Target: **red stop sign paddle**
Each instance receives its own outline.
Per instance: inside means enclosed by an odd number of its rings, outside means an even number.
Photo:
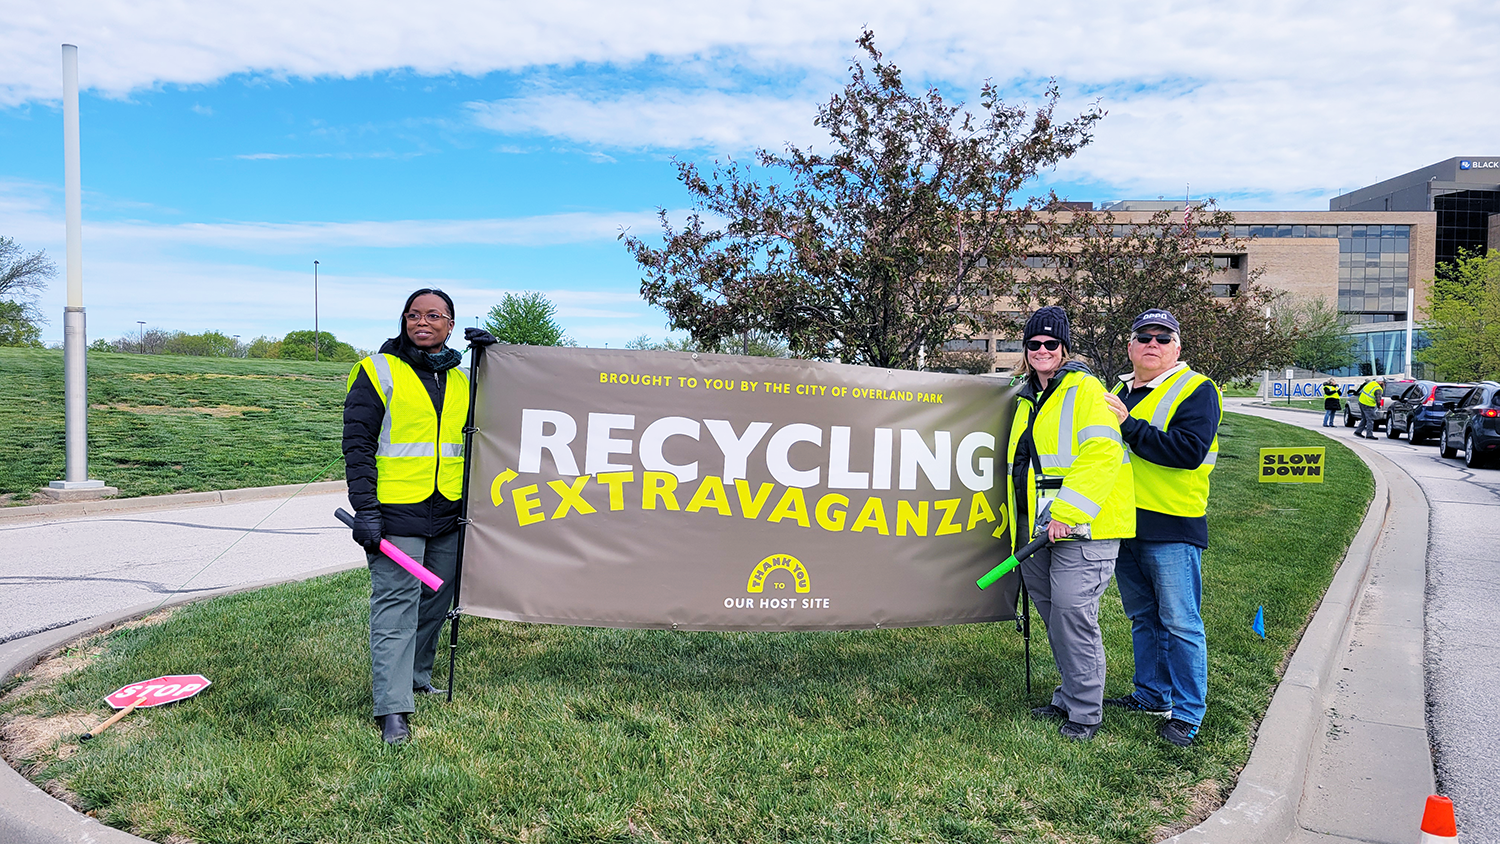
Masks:
[[[105,697],[106,702],[113,708],[120,711],[98,726],[80,736],[80,740],[90,740],[138,708],[148,708],[192,697],[209,685],[211,681],[200,675],[171,675],[125,686]]]
[[[104,698],[113,709],[122,709],[136,703],[136,708],[149,708],[189,698],[195,695],[210,685],[211,681],[201,675],[171,675],[125,686]]]

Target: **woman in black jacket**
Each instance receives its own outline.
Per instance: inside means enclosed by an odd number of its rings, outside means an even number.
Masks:
[[[461,353],[445,345],[455,325],[452,299],[439,289],[420,289],[409,296],[401,315],[399,335],[383,343],[379,353],[361,361],[350,373],[344,409],[343,440],[349,500],[356,512],[352,537],[366,549],[371,576],[370,633],[374,714],[385,742],[395,744],[409,739],[415,694],[440,694],[430,683],[438,636],[453,598],[451,586],[456,567],[463,464],[462,428],[468,423],[469,381],[460,367]],[[384,537],[445,581],[440,590],[429,589],[378,550]]]

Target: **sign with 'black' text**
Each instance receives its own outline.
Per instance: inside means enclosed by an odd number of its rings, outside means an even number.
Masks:
[[[595,626],[722,630],[849,629],[953,624],[1014,619],[1019,580],[1014,574],[984,592],[974,582],[1010,552],[1004,460],[1015,389],[995,378],[724,355],[494,345],[479,360],[468,468],[468,514],[459,602],[465,613],[521,621]]]
[[[1295,447],[1291,448],[1260,448],[1260,481],[1279,483],[1322,483],[1325,469],[1325,447]]]

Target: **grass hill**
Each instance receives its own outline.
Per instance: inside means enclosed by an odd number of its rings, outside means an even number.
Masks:
[[[339,446],[344,386],[351,364],[253,359],[93,353],[89,354],[89,476],[118,488],[122,497],[297,483],[343,477]],[[0,502],[26,503],[37,489],[62,478],[65,470],[63,363],[61,350],[0,349]]]

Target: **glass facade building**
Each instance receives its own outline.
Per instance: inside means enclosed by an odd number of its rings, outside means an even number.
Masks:
[[[1354,365],[1330,371],[1328,374],[1337,377],[1356,377],[1379,376],[1405,372],[1405,325],[1398,329],[1352,332],[1349,336],[1355,342],[1357,361]],[[1425,331],[1416,328],[1413,332],[1413,351],[1419,351],[1431,344]],[[1411,376],[1419,378],[1430,378],[1435,376],[1426,365],[1413,359]]]
[[[1362,224],[1340,225],[1257,225],[1234,225],[1233,235],[1238,238],[1337,238],[1339,242],[1337,309],[1352,323],[1373,323],[1406,320],[1407,289],[1410,283],[1410,248],[1411,226]]]
[[[1457,258],[1459,249],[1482,251],[1486,248],[1489,229],[1489,216],[1500,212],[1500,190],[1465,190],[1433,197],[1433,209],[1437,214],[1436,260],[1440,262],[1454,262]]]

